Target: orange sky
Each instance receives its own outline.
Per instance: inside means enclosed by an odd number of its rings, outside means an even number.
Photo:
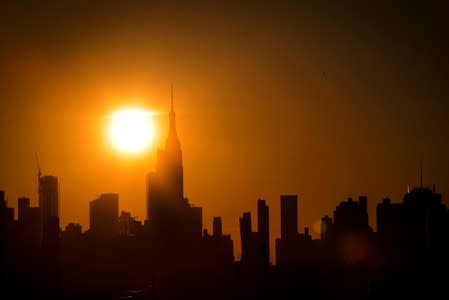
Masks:
[[[145,175],[154,168],[154,150],[144,156],[133,158],[122,156],[111,150],[105,138],[105,115],[117,108],[138,104],[150,110],[163,112],[169,109],[170,85],[174,84],[178,131],[183,151],[186,195],[192,203],[203,207],[205,227],[211,228],[212,216],[222,215],[225,232],[232,233],[235,243],[239,246],[238,217],[245,211],[251,211],[256,222],[256,200],[263,196],[270,207],[272,238],[279,236],[279,194],[299,194],[299,226],[312,226],[325,214],[331,214],[336,204],[350,196],[368,195],[371,225],[375,226],[375,206],[384,196],[400,202],[408,184],[418,184],[419,162],[423,161],[425,185],[435,184],[446,200],[449,193],[449,147],[447,41],[443,39],[439,30],[445,22],[434,7],[424,7],[419,15],[410,7],[378,4],[367,7],[353,3],[344,7],[330,3],[289,6],[267,2],[257,5],[187,5],[105,4],[98,0],[84,7],[78,4],[56,6],[50,2],[23,8],[18,4],[6,5],[2,11],[0,66],[0,189],[5,190],[11,206],[15,207],[17,196],[28,196],[37,204],[36,165],[33,152],[38,152],[43,173],[58,176],[60,182],[61,224],[80,222],[85,230],[88,225],[88,203],[102,192],[117,192],[120,196],[120,209],[130,211],[142,221],[145,217]],[[157,119],[159,144],[165,138],[168,116],[162,113]]]

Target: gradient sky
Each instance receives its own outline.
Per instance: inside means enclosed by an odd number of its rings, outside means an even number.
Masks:
[[[16,198],[25,194],[37,206],[36,151],[44,174],[59,176],[60,185],[61,225],[79,221],[86,230],[88,226],[88,203],[104,192],[117,192],[120,196],[120,207],[145,220],[145,175],[155,167],[155,149],[143,156],[131,158],[116,154],[104,140],[105,116],[116,108],[138,104],[150,110],[163,112],[169,109],[170,84],[174,85],[178,130],[183,149],[186,195],[192,203],[203,207],[204,226],[211,229],[212,216],[222,215],[225,232],[232,233],[235,244],[239,246],[238,217],[245,211],[252,211],[255,228],[257,198],[264,197],[270,207],[272,238],[279,236],[279,194],[299,194],[299,227],[311,226],[313,234],[322,215],[331,214],[337,203],[349,197],[368,196],[371,226],[375,226],[375,205],[385,197],[401,202],[408,184],[419,184],[419,166],[422,161],[425,186],[434,184],[446,203],[449,195],[449,59],[448,19],[444,9],[435,2],[418,7],[408,2],[316,1],[312,4],[273,1],[229,2],[219,4],[211,1],[189,3],[134,1],[16,1],[0,5],[0,189],[6,191],[10,206],[16,207]],[[169,116],[161,113],[157,118],[159,144],[165,138]]]

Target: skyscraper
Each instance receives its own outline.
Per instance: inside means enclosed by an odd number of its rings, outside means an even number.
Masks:
[[[240,232],[242,252],[241,261],[243,265],[251,267],[265,267],[269,265],[269,220],[268,207],[265,202],[265,200],[259,199],[258,202],[258,226],[257,224],[258,232],[252,232],[251,212],[245,212],[239,220],[240,224]]]
[[[244,212],[242,217],[239,218],[240,228],[241,245],[242,249],[242,255],[241,259],[242,263],[247,264],[253,264],[254,258],[252,254],[251,248],[252,242],[252,238],[253,236],[251,222],[251,213],[249,212]]]
[[[7,207],[7,202],[6,200],[4,191],[0,191],[0,229],[3,233],[7,231],[7,228],[13,224],[14,222],[14,209],[12,208]]]
[[[320,248],[319,244],[312,240],[308,227],[304,227],[304,233],[298,233],[298,202],[297,195],[281,195],[280,199],[281,209],[281,238],[276,240],[276,264],[279,266],[309,266],[319,259]]]
[[[100,235],[108,238],[112,237],[118,233],[119,202],[118,194],[112,193],[108,193],[104,194],[101,194],[99,198],[90,202],[90,229],[92,234],[96,235]]]
[[[59,217],[59,195],[58,180],[56,176],[39,176],[39,205],[41,212],[41,220],[44,228],[50,216],[51,217]]]
[[[219,274],[221,270],[228,269],[234,265],[233,248],[233,242],[230,235],[224,235],[222,229],[222,218],[218,216],[213,218],[213,235],[209,235],[206,228],[204,231],[202,246],[202,250],[200,262],[202,265],[206,265],[209,268],[214,268]]]
[[[354,230],[357,229],[364,230],[368,230],[369,225],[368,221],[367,202],[367,196],[360,196],[358,201],[354,201],[351,197],[346,201],[340,202],[337,206],[334,211],[334,222],[333,226],[335,233],[342,232],[350,229]]]
[[[169,129],[167,138],[165,144],[165,149],[158,150],[156,170],[148,175],[147,184],[147,209],[148,223],[153,233],[157,235],[187,239],[196,238],[201,238],[202,232],[202,210],[198,207],[192,207],[184,196],[183,189],[183,170],[181,145],[177,135],[173,102],[173,95],[172,93],[171,104],[171,108],[169,114]]]
[[[27,209],[30,207],[30,199],[26,197],[19,197],[18,200],[18,218],[19,222],[24,222],[25,217]]]
[[[280,195],[281,205],[281,239],[293,239],[297,237],[298,232],[297,228],[298,224],[297,198],[297,195]]]
[[[213,236],[218,237],[218,236],[222,236],[222,222],[221,217],[214,217],[213,220]]]
[[[261,245],[261,254],[264,265],[268,266],[270,257],[269,244],[269,208],[266,204],[266,200],[258,199],[258,229],[259,237]]]

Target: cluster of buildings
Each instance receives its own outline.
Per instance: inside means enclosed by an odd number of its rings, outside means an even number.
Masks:
[[[393,203],[387,198],[377,205],[376,212],[377,231],[369,226],[367,196],[361,196],[356,200],[349,198],[336,206],[332,217],[325,215],[321,220],[321,231],[319,239],[313,239],[307,226],[300,234],[298,230],[298,200],[297,195],[280,195],[281,227],[281,237],[276,239],[275,249],[276,265],[282,267],[302,267],[325,266],[336,264],[370,264],[374,267],[391,266],[405,266],[416,265],[421,263],[449,261],[446,254],[449,249],[449,210],[442,202],[441,195],[433,190],[421,187],[417,187],[406,193],[402,202]],[[252,267],[269,265],[269,232],[268,228],[269,220],[268,208],[264,200],[258,200],[258,232],[253,232],[251,228],[251,213],[246,211],[240,219],[240,231],[242,250],[241,264]]]
[[[14,219],[14,209],[6,206],[7,204],[4,191],[0,191],[0,215],[1,229],[0,229],[2,240],[8,236],[13,237],[24,244],[23,246],[34,249],[42,246],[51,247],[51,243],[58,239],[60,234],[59,221],[59,196],[58,179],[54,176],[41,176],[39,171],[38,181],[39,191],[39,207],[30,207],[30,199],[26,197],[18,197],[18,220]]]
[[[208,270],[225,270],[234,267],[233,242],[230,235],[223,234],[221,217],[213,217],[213,233],[203,230],[202,208],[192,205],[184,195],[182,155],[180,142],[176,132],[173,102],[169,116],[170,126],[164,149],[159,150],[156,169],[147,176],[147,219],[143,223],[137,220],[128,212],[119,212],[119,195],[112,193],[102,194],[89,204],[90,229],[84,232],[79,224],[71,223],[60,233],[58,179],[53,176],[42,176],[39,170],[39,207],[31,207],[29,198],[18,198],[18,220],[14,220],[14,209],[7,207],[4,192],[0,191],[0,235],[3,256],[9,248],[9,254],[27,252],[54,254],[63,269],[66,263],[74,270],[83,266],[92,269],[92,275],[103,267],[114,265],[123,266],[122,271],[134,266],[136,273],[149,274],[141,270],[146,268],[168,273],[195,269]],[[377,231],[371,228],[368,221],[367,197],[363,196],[356,200],[350,198],[337,205],[332,216],[324,216],[321,221],[320,239],[313,239],[307,226],[302,232],[298,232],[298,195],[280,195],[281,233],[275,244],[276,266],[282,268],[305,268],[350,265],[360,265],[377,268],[418,264],[424,262],[439,262],[448,260],[449,244],[449,211],[442,202],[440,194],[421,186],[408,192],[401,203],[392,203],[388,198],[377,205]],[[260,199],[257,203],[257,231],[252,230],[251,212],[246,212],[239,218],[242,253],[239,265],[251,269],[266,269],[270,268],[270,233],[269,208],[265,200]],[[28,254],[21,256],[31,259]]]

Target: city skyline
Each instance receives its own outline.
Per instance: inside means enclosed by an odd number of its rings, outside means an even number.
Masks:
[[[204,224],[210,229],[209,220],[216,215],[222,214],[224,230],[238,237],[239,229],[236,224],[241,212],[255,209],[254,200],[265,198],[273,216],[271,237],[280,233],[277,199],[280,194],[298,194],[300,210],[306,212],[300,220],[300,227],[311,226],[311,234],[316,235],[313,225],[343,198],[368,195],[370,216],[375,212],[374,204],[389,196],[393,202],[400,201],[409,184],[419,185],[419,168],[422,161],[424,185],[435,186],[443,195],[449,195],[448,68],[445,10],[432,1],[416,5],[379,1],[368,3],[349,1],[344,4],[319,1],[313,3],[271,2],[256,5],[237,3],[215,4],[184,3],[148,4],[144,3],[112,4],[94,0],[91,4],[53,5],[51,1],[38,5],[23,2],[2,4],[1,15],[3,21],[0,60],[0,143],[1,187],[12,201],[24,195],[36,206],[37,196],[35,151],[45,174],[55,174],[59,178],[62,224],[78,221],[86,227],[88,223],[88,202],[104,192],[117,192],[121,197],[120,209],[129,211],[143,220],[146,216],[145,193],[145,175],[155,168],[156,146],[145,156],[131,158],[115,153],[105,140],[105,116],[115,109],[135,105],[157,112],[167,111],[172,83],[179,123],[178,133],[183,142],[185,183],[184,192],[194,204],[204,208]],[[154,115],[159,146],[167,131],[166,115]]]
[[[213,214],[208,211],[209,207],[205,204],[203,208],[203,214],[202,223],[204,228],[212,232],[213,226],[211,221],[213,217],[218,216],[222,217],[224,224],[223,231],[231,234],[234,240],[234,251],[236,259],[241,257],[240,231],[238,227],[238,217],[241,212],[233,211],[233,215],[237,215],[236,219],[230,219],[220,214],[220,212]],[[277,199],[282,193],[278,193],[277,198],[267,198],[260,196],[257,198],[264,199],[272,208],[272,214],[275,213],[274,220],[280,221],[273,224],[269,227],[269,233],[270,237],[269,241],[270,249],[276,249],[275,244],[277,237],[281,236],[281,224],[279,216],[281,215],[281,206],[276,205]],[[307,219],[307,210],[298,223],[298,228],[309,227],[311,237],[320,238],[321,217],[325,215],[331,215],[332,211],[332,207],[326,207],[321,214],[311,223],[303,222],[303,218]],[[173,91],[172,87],[171,97],[169,106],[168,121],[162,122],[168,124],[167,129],[167,136],[169,140],[175,140],[179,143],[174,121],[175,116],[173,110],[174,106]],[[131,209],[127,209],[126,203],[119,202],[120,210],[129,212],[138,220],[143,221],[148,219],[148,212],[149,206],[147,203],[148,195],[146,194],[143,199],[139,199],[141,203],[145,204],[145,209],[146,213],[142,216]],[[372,199],[367,195],[362,193],[358,194],[348,192],[345,198],[335,200],[336,204],[349,197],[368,196],[371,200],[369,204],[371,215],[374,215],[377,204],[382,202],[386,198],[392,198],[386,194],[380,199]],[[69,219],[62,214],[60,216],[61,229],[71,223],[79,223],[86,230],[89,226],[89,216],[87,213],[87,218],[73,217]],[[411,187],[418,187],[422,185],[423,177],[422,163],[421,161],[417,173],[417,184],[409,183],[404,188],[404,192],[408,192]],[[37,160],[37,172],[38,178],[46,179],[50,179],[58,181],[58,176],[41,174],[42,171]],[[40,199],[38,191],[35,196],[19,194],[19,198],[23,197],[31,199],[30,206],[38,206],[39,202],[32,199]],[[163,134],[159,131],[159,145],[155,146],[153,151],[157,153],[161,152],[161,144],[167,145],[167,141],[163,142]],[[304,206],[303,201],[311,201],[301,197],[301,191],[292,191],[284,194],[295,194],[299,199],[298,206]],[[19,210],[18,201],[9,201],[9,207],[14,208],[16,219],[18,216]],[[105,193],[117,193],[111,189],[96,192],[91,198],[100,196]],[[369,218],[369,224],[372,228],[376,228],[376,218]],[[256,209],[253,202],[249,207],[242,209],[242,211],[252,211]],[[270,262],[275,262],[275,251],[270,251]],[[393,198],[393,202],[400,203],[404,194],[398,199]],[[152,172],[157,169],[157,159],[153,163],[154,167]],[[256,225],[257,219],[253,218],[252,222],[252,226]],[[192,199],[194,204],[197,199],[193,199],[186,193],[187,198]],[[159,113],[161,120],[166,113]],[[59,211],[59,200],[55,209]],[[90,212],[87,205],[83,210]],[[141,187],[147,188],[146,181]],[[8,192],[6,189],[6,198],[8,201]],[[56,189],[59,196],[59,185]],[[84,199],[89,203],[92,199]],[[182,174],[180,181],[184,182]],[[149,156],[145,152],[142,156]],[[447,201],[444,196],[442,201]],[[258,200],[254,196],[252,200]],[[302,207],[299,211],[305,211]],[[149,174],[145,174],[146,179]],[[183,195],[183,190],[179,192]],[[427,188],[431,185],[425,185]],[[136,159],[131,157],[131,160]],[[182,129],[182,123],[180,127]]]
[[[181,142],[177,134],[173,96],[169,116],[169,127],[164,148],[158,150],[156,169],[148,174],[146,182],[148,218],[142,222],[133,217],[131,213],[119,210],[119,195],[115,193],[103,193],[96,199],[89,202],[89,228],[84,231],[79,223],[69,223],[64,229],[60,227],[58,177],[42,175],[38,164],[39,207],[32,207],[28,198],[17,198],[19,219],[14,219],[14,208],[8,207],[4,191],[0,190],[0,273],[5,279],[1,284],[6,293],[19,289],[19,294],[48,299],[80,297],[86,299],[114,299],[131,298],[150,299],[156,295],[165,299],[181,296],[208,299],[217,293],[226,298],[247,299],[255,294],[277,298],[288,290],[300,294],[331,295],[336,299],[351,297],[356,299],[381,298],[396,292],[405,295],[424,290],[428,295],[441,294],[444,287],[441,274],[449,265],[448,250],[449,210],[443,202],[441,194],[423,186],[422,173],[420,168],[420,186],[408,189],[401,203],[392,203],[388,197],[376,205],[376,231],[369,225],[368,198],[362,194],[356,201],[351,197],[335,206],[332,216],[322,215],[319,227],[320,239],[313,239],[308,226],[299,229],[298,195],[279,195],[281,236],[275,237],[275,248],[270,246],[270,208],[264,199],[257,199],[257,231],[253,231],[251,213],[245,210],[239,220],[241,253],[230,234],[223,233],[222,216],[213,216],[212,235],[203,225],[203,208],[191,204],[184,192],[184,178]]]
[[[89,226],[84,226],[77,221],[70,222],[60,226],[61,232],[76,225],[84,229],[82,232],[110,238],[119,235],[119,214],[127,214],[142,226],[148,221],[150,226],[163,233],[175,236],[184,236],[188,240],[190,236],[203,236],[202,230],[213,232],[213,236],[223,232],[221,215],[213,216],[213,221],[203,218],[203,208],[192,205],[184,194],[183,189],[184,182],[181,143],[177,134],[173,96],[172,92],[168,122],[169,128],[165,141],[165,148],[158,148],[157,168],[147,175],[146,188],[147,192],[146,201],[147,217],[142,220],[128,212],[119,208],[119,194],[110,192],[102,192],[98,198],[89,202]],[[257,199],[257,218],[251,219],[251,210],[242,212],[244,217],[240,217],[240,228],[238,236],[230,234],[231,239],[235,240],[233,250],[236,261],[242,261],[250,265],[266,264],[270,263],[274,265],[279,261],[279,255],[284,255],[281,249],[287,246],[278,246],[279,241],[290,240],[295,240],[297,235],[312,240],[323,239],[323,222],[330,214],[323,213],[318,224],[306,224],[301,228],[298,194],[284,195],[280,194],[279,198],[280,218],[280,235],[270,235],[273,230],[269,223],[269,207],[264,199]],[[58,177],[53,175],[43,175],[38,163],[38,191],[41,228],[45,233],[46,220],[50,217],[57,217],[60,225],[59,204],[59,194]],[[369,222],[368,203],[366,195],[359,195],[359,202],[366,214],[365,224],[375,230],[377,226],[379,218],[378,212],[379,206],[391,203],[390,199],[386,197],[381,201],[374,203],[376,214],[374,218],[377,222]],[[14,209],[15,219],[20,221],[26,210],[30,208],[35,210],[28,197],[19,197],[16,202],[17,209],[7,203],[7,207]],[[408,185],[404,200],[412,190],[429,188],[423,186],[422,175],[422,169],[419,171],[419,185],[413,186]],[[263,244],[265,254],[260,257],[248,259],[249,253]],[[176,208],[177,214],[167,214],[167,209]],[[253,226],[258,229],[255,233],[251,230]],[[249,244],[244,244],[243,240],[250,240]],[[219,229],[215,229],[219,218]],[[345,201],[339,201],[337,208]],[[435,184],[431,189],[435,194]],[[401,205],[402,200],[393,205]],[[192,217],[196,220],[190,225]],[[352,197],[348,197],[348,201],[352,201]],[[286,263],[281,259],[281,265]],[[344,219],[340,217],[339,223]]]
[[[326,298],[365,298],[392,292],[414,294],[412,287],[445,285],[444,279],[432,274],[449,270],[449,241],[444,240],[449,228],[449,65],[448,12],[440,1],[290,1],[145,1],[97,0],[83,1],[25,0],[0,3],[0,199],[0,245],[0,273],[5,270],[12,290],[31,286],[45,294],[60,277],[61,293],[78,291],[97,300],[92,291],[127,291],[153,285],[164,291],[164,284],[174,287],[195,286],[219,286],[214,292],[250,287],[247,294],[223,293],[222,298],[251,299],[253,290],[262,297],[269,292],[292,288],[302,294],[312,291]],[[113,126],[136,117],[137,128]],[[137,143],[130,145],[119,140],[132,136]]]

